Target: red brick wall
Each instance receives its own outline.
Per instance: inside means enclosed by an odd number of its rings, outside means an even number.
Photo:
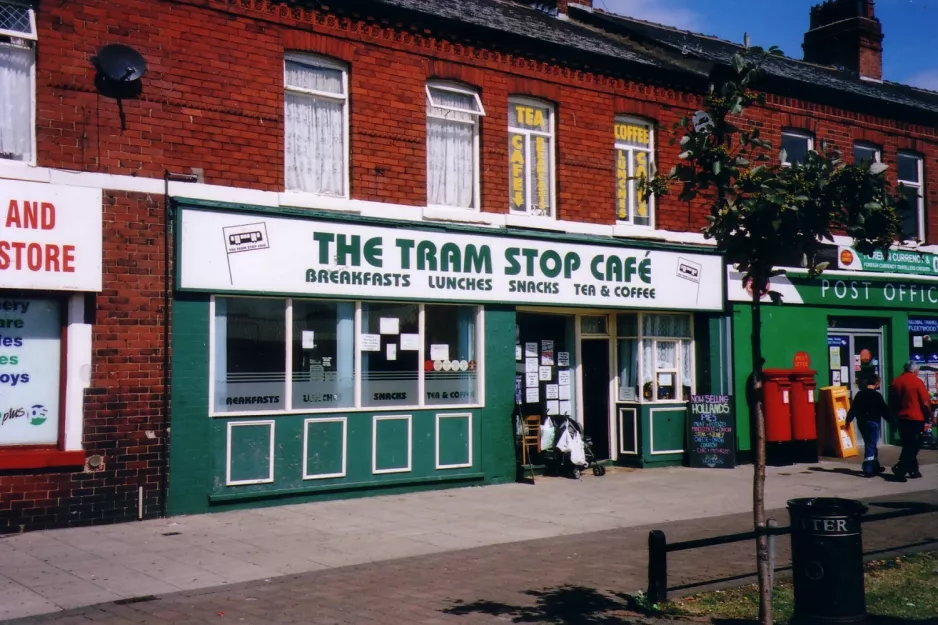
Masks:
[[[163,314],[163,219],[162,198],[141,194],[105,191],[103,206],[104,231],[103,246],[103,291],[96,295],[92,351],[92,375],[90,388],[85,392],[83,438],[86,455],[100,454],[105,460],[102,468],[95,471],[56,470],[0,472],[0,533],[61,526],[124,521],[137,518],[138,486],[144,486],[144,513],[148,518],[159,515],[160,478],[162,470],[162,365],[163,361],[161,321]]]

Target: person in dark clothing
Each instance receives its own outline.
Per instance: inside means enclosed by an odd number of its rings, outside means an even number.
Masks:
[[[904,373],[893,381],[890,388],[890,405],[898,420],[898,427],[902,450],[898,463],[891,468],[897,477],[921,478],[917,457],[926,420],[932,421],[932,409],[929,394],[924,384],[917,374],[918,364],[910,360],[904,367]]]
[[[878,461],[878,445],[882,419],[891,420],[891,415],[887,404],[879,391],[880,385],[880,378],[877,374],[868,373],[863,380],[863,387],[854,398],[846,420],[848,426],[855,418],[864,442],[865,452],[862,467],[863,472],[866,477],[872,477],[885,471]]]

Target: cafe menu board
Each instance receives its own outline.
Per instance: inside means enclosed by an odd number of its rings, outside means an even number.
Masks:
[[[688,421],[688,434],[689,466],[693,468],[721,468],[728,469],[735,467],[735,449],[736,445],[732,401],[732,397],[728,395],[691,395]]]
[[[30,445],[55,444],[58,439],[59,420],[60,352],[61,321],[59,303],[55,300],[9,298],[0,300],[0,391],[0,445]]]

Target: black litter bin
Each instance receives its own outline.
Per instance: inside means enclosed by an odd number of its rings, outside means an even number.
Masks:
[[[794,592],[794,612],[791,621],[792,625],[859,624],[867,622],[864,591],[863,556],[860,518],[867,509],[861,502],[846,499],[818,497],[789,500],[788,504],[791,526],[791,546]]]

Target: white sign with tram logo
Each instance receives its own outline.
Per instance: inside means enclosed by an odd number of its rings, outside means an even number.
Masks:
[[[227,255],[244,252],[269,248],[266,223],[260,222],[222,228],[225,240]],[[233,278],[229,261],[229,277],[233,285]]]

